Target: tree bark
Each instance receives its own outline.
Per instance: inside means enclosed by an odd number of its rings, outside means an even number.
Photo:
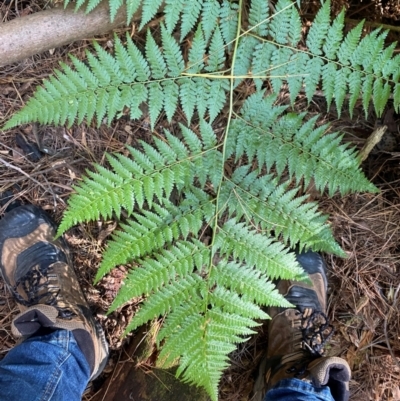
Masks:
[[[110,21],[108,2],[104,1],[89,14],[85,14],[84,9],[74,12],[74,4],[70,4],[66,9],[62,7],[50,9],[12,20],[11,22],[0,23],[0,66],[2,66],[20,61],[33,55],[79,40],[110,31],[118,27],[123,26],[126,22],[126,9],[123,7],[120,8],[113,22]],[[133,21],[140,19],[138,11],[133,17]]]

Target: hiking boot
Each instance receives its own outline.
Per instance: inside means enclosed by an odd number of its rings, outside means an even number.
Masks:
[[[260,367],[259,375],[254,388],[254,401],[261,401],[267,391],[274,387],[278,382],[284,379],[296,378],[311,383],[316,387],[329,386],[333,397],[337,401],[348,401],[349,394],[348,385],[351,373],[349,366],[346,361],[338,357],[324,357],[324,346],[333,334],[333,327],[329,324],[326,312],[327,279],[325,271],[326,267],[325,262],[319,254],[312,252],[306,252],[296,256],[297,260],[309,276],[310,283],[281,280],[276,284],[279,291],[294,307],[290,308],[269,308],[268,313],[270,317],[267,355]]]
[[[106,364],[108,353],[108,348],[103,331],[92,315],[87,302],[81,289],[72,265],[68,248],[62,238],[55,239],[56,225],[42,209],[31,205],[26,205],[14,209],[7,213],[0,221],[0,269],[7,287],[15,298],[21,312],[12,322],[12,334],[18,338],[26,338],[41,330],[64,329],[72,332],[91,369],[91,379],[96,378],[101,372]]]

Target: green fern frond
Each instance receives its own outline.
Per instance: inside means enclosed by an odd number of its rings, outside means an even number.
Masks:
[[[156,342],[161,346],[158,365],[167,367],[179,360],[178,374],[185,380],[203,386],[215,400],[219,380],[228,363],[228,356],[238,343],[245,341],[257,324],[256,319],[267,318],[261,306],[290,306],[271,283],[275,279],[303,280],[305,276],[289,248],[320,250],[343,255],[343,251],[334,240],[326,217],[320,213],[315,202],[309,202],[299,186],[295,187],[292,181],[308,183],[313,178],[318,189],[328,188],[332,193],[338,189],[346,192],[359,184],[361,189],[374,189],[361,174],[355,152],[340,144],[339,134],[325,134],[327,125],[315,128],[317,117],[305,122],[305,114],[285,113],[287,106],[274,106],[276,96],[266,96],[262,90],[245,100],[241,111],[231,121],[226,143],[222,144],[210,124],[200,119],[198,134],[181,125],[179,137],[166,131],[164,136],[154,136],[152,144],[141,142],[141,150],[127,146],[131,156],[118,154],[106,156],[110,168],[96,165],[76,188],[76,194],[71,196],[59,233],[76,223],[89,219],[108,218],[113,214],[120,218],[123,209],[128,213],[127,221],[121,223],[108,245],[96,277],[97,282],[115,266],[134,262],[110,310],[115,311],[134,297],[144,297],[143,305],[127,327],[128,332],[151,320],[163,317],[164,323]],[[250,164],[228,170],[223,167],[229,158],[240,160],[245,155]],[[214,87],[225,80],[202,80],[207,82],[209,97]],[[211,237],[209,244],[201,237],[206,231]],[[157,48],[150,51],[157,58]],[[218,101],[214,100],[207,107],[211,108]],[[195,78],[185,81],[197,84]],[[265,166],[271,174],[264,175]],[[163,58],[168,69],[168,57]],[[354,186],[349,186],[349,174]]]
[[[255,47],[258,43],[257,39],[252,36],[245,36],[240,42],[237,51],[236,55],[236,59],[234,67],[234,75],[240,77],[235,80],[235,86],[236,86],[245,79],[242,77],[249,75],[251,68],[253,54]]]
[[[129,148],[132,158],[120,154],[113,156],[108,155],[107,158],[112,167],[113,171],[108,170],[97,164],[94,165],[96,172],[86,171],[90,178],[85,178],[75,189],[77,193],[70,197],[69,203],[71,207],[70,212],[66,212],[59,228],[59,234],[81,221],[95,220],[101,217],[110,218],[114,212],[119,219],[122,207],[131,215],[136,204],[142,209],[144,201],[151,207],[156,195],[159,200],[169,197],[174,187],[181,189],[185,185],[190,186],[197,175],[192,172],[196,170],[196,159],[214,149],[201,146],[200,140],[198,146],[194,147],[194,141],[198,140],[196,135],[191,130],[183,128],[183,135],[189,146],[167,132],[165,134],[169,144],[155,139],[157,149],[143,143],[144,148],[143,152],[133,148]]]
[[[321,49],[324,43],[328,36],[327,36],[331,21],[330,16],[330,2],[326,1],[320,9],[317,14],[314,20],[307,36],[306,45],[314,55],[319,55],[323,54]]]
[[[278,238],[282,237],[283,241],[292,247],[298,246],[300,250],[310,245],[313,249],[343,256],[343,252],[334,240],[328,224],[326,223],[327,217],[317,211],[317,204],[313,202],[306,202],[307,196],[296,196],[300,188],[289,189],[289,183],[278,184],[277,180],[268,175],[257,178],[251,173],[244,178],[233,176],[231,181],[225,183],[222,188],[223,196],[235,199],[229,206],[229,215],[238,219],[252,216],[252,220],[264,230]]]
[[[372,103],[379,116],[392,94],[396,110],[400,105],[400,55],[394,56],[395,45],[385,47],[386,32],[378,29],[361,39],[362,24],[344,34],[344,10],[331,22],[329,1],[324,3],[307,33],[303,33],[299,11],[290,0],[277,0],[273,14],[266,1],[251,0],[248,8],[243,2],[223,0],[109,0],[112,18],[123,4],[128,8],[128,20],[141,7],[143,28],[159,12],[165,14],[155,34],[149,29],[143,49],[139,49],[128,35],[124,43],[116,37],[112,55],[96,43],[84,62],[72,57],[69,65],[63,64],[37,91],[24,108],[10,119],[5,128],[32,121],[70,125],[84,120],[109,123],[130,109],[130,118],[137,119],[147,109],[152,129],[162,114],[172,121],[177,109],[182,110],[191,125],[157,132],[150,142],[139,141],[137,147],[127,146],[126,154],[106,155],[105,165],[95,164],[75,187],[57,235],[85,220],[119,219],[119,226],[109,241],[96,277],[97,282],[115,266],[128,263],[129,271],[109,311],[114,311],[135,297],[142,303],[126,329],[126,333],[149,321],[163,318],[156,342],[160,348],[158,366],[168,367],[179,362],[177,374],[185,381],[204,387],[214,401],[218,399],[217,388],[223,371],[229,364],[229,354],[251,334],[261,319],[269,318],[262,308],[266,306],[289,307],[289,303],[277,292],[272,279],[303,280],[307,277],[296,260],[292,249],[322,251],[345,255],[334,238],[327,219],[307,197],[307,187],[313,185],[320,192],[344,194],[353,191],[377,191],[362,173],[356,151],[342,143],[341,133],[329,133],[329,126],[319,124],[318,117],[288,112],[289,106],[276,105],[277,95],[266,96],[262,88],[268,87],[278,94],[285,82],[292,105],[303,90],[310,103],[317,89],[322,89],[328,104],[334,103],[340,115],[348,94],[350,114],[360,99],[366,111]],[[242,108],[238,111],[234,89],[241,84],[240,92],[244,99]],[[98,0],[88,0],[87,9],[94,8]],[[82,7],[85,1],[77,0],[76,7]]]
[[[219,24],[217,23],[220,13],[220,4],[218,0],[205,0],[203,4],[203,9],[201,15],[201,25],[206,41],[208,41],[212,34],[215,28]]]
[[[292,28],[290,25],[293,3],[289,0],[279,0],[275,7],[276,12],[269,25],[269,30],[270,34],[274,41],[278,44],[289,44],[289,34]]]
[[[218,71],[224,67],[225,61],[225,51],[223,39],[220,30],[218,26],[217,26],[212,37],[210,47],[210,54],[208,60],[208,64],[205,69],[211,72]]]
[[[236,35],[237,31],[238,19],[238,4],[234,3],[227,0],[223,0],[220,11],[220,22],[219,22],[222,35],[229,51],[231,51]]]
[[[269,172],[274,166],[280,175],[287,167],[290,177],[294,177],[298,184],[303,179],[306,187],[313,178],[317,190],[323,191],[326,187],[331,195],[338,190],[343,194],[355,189],[359,191],[376,191],[375,187],[368,181],[362,173],[357,159],[353,157],[355,151],[340,143],[342,138],[338,133],[326,134],[328,126],[315,127],[318,116],[304,123],[304,115],[282,114],[285,108],[272,106],[275,96],[262,97],[262,92],[251,96],[246,100],[241,113],[232,123],[231,138],[231,144],[227,154],[229,157],[234,151],[237,158],[245,155],[250,159],[254,159],[261,168],[264,164]],[[254,110],[257,110],[257,120],[253,116]],[[252,134],[257,131],[257,135]]]
[[[165,22],[167,29],[169,33],[172,33],[180,18],[181,13],[183,9],[185,6],[185,1],[183,0],[165,0]]]
[[[255,86],[260,89],[264,79],[270,79],[274,92],[279,93],[284,82],[288,83],[291,102],[293,102],[304,87],[309,103],[318,87],[322,88],[329,107],[334,99],[339,116],[346,96],[351,91],[351,100],[348,105],[351,114],[357,100],[361,98],[366,114],[371,100],[378,115],[381,115],[390,95],[394,93],[396,86],[400,79],[400,71],[393,55],[395,43],[384,49],[384,40],[388,32],[377,29],[361,39],[363,22],[344,35],[344,9],[331,24],[330,9],[330,1],[325,1],[313,22],[305,39],[307,50],[296,47],[302,37],[299,13],[290,0],[279,0],[276,5],[276,13],[270,17],[268,32],[256,32],[257,27],[241,37],[238,48],[238,54],[235,66],[235,75],[254,77]],[[373,85],[378,77],[382,77],[382,84],[375,84],[376,99],[373,95]],[[249,38],[256,41],[249,46]],[[244,51],[248,46],[249,52]],[[249,64],[253,67],[249,71]],[[395,109],[399,106],[396,102]]]
[[[139,29],[142,29],[156,14],[158,10],[163,2],[163,0],[141,0],[142,6],[142,10],[141,23]]]
[[[234,220],[228,220],[220,229],[216,237],[214,247],[227,256],[231,255],[240,262],[250,267],[255,267],[271,279],[276,279],[277,277],[286,278],[291,278],[297,274],[299,278],[303,275],[303,271],[296,261],[293,253],[288,253],[285,249],[282,243],[273,241],[272,239],[261,233],[257,233],[250,229],[243,223],[238,223]]]
[[[165,246],[180,238],[187,238],[190,234],[197,235],[205,219],[201,204],[197,206],[194,202],[191,210],[183,210],[174,208],[170,205],[167,207],[158,207],[156,211],[144,213],[144,218],[139,214],[135,213],[127,224],[121,225],[122,230],[115,233],[104,255],[95,280],[99,280],[113,268],[118,265],[127,263],[131,260],[141,258],[147,255],[160,250]],[[118,304],[118,296],[115,303]],[[194,205],[198,207],[196,211]]]
[[[187,69],[189,73],[199,73],[203,69],[204,63],[203,59],[206,52],[206,46],[207,42],[204,38],[203,32],[200,26],[199,26],[194,36],[190,50],[189,49],[188,65]]]
[[[35,121],[45,124],[51,123],[72,125],[76,121],[81,122],[85,119],[90,123],[95,117],[98,127],[106,117],[109,124],[126,107],[130,107],[130,116],[134,119],[141,117],[142,111],[140,107],[144,102],[148,102],[150,122],[153,128],[161,112],[165,111],[167,118],[171,120],[180,102],[189,122],[197,108],[202,118],[209,109],[212,121],[220,111],[226,102],[226,92],[229,88],[228,81],[216,83],[181,75],[185,69],[182,52],[176,40],[168,33],[166,28],[161,25],[162,50],[149,31],[147,35],[144,56],[128,35],[125,47],[117,37],[115,41],[115,56],[110,55],[99,44],[94,43],[96,54],[87,52],[88,66],[71,56],[74,69],[62,63],[60,71],[56,71],[54,77],[44,81],[44,86],[39,88],[33,98],[29,100],[24,109],[8,121],[5,128],[10,128],[19,124]],[[224,46],[220,30],[216,29],[209,51],[209,63],[206,70],[211,72],[218,71],[224,64]],[[205,43],[201,30],[197,30],[191,60],[195,72],[204,65],[202,60],[205,49]],[[208,89],[204,92],[205,84]]]
[[[259,270],[233,262],[226,262],[222,261],[210,271],[210,281],[218,286],[224,287],[239,294],[247,301],[255,302],[260,305],[281,306],[289,307],[290,305],[277,290],[268,277],[259,271]]]
[[[261,0],[252,0],[250,5],[248,21],[249,22],[249,26],[255,34],[262,36],[267,36],[268,32],[268,28],[269,8],[268,2]]]
[[[183,10],[181,20],[181,38],[180,36],[181,42],[185,38],[195,25],[199,17],[202,7],[204,0],[191,0],[189,4],[186,5]]]
[[[140,267],[131,270],[127,277],[124,285],[114,301],[112,308],[114,310],[130,300],[134,297],[142,296],[144,294],[148,295],[153,292],[175,280],[184,278],[190,274],[195,270],[201,270],[202,266],[209,260],[210,254],[210,250],[203,244],[199,241],[193,239],[190,241],[182,241],[168,249],[161,249],[154,259],[146,259],[137,261]]]

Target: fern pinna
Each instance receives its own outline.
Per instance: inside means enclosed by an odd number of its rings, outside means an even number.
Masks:
[[[244,33],[239,32],[238,5],[224,0],[218,7],[218,23],[212,26],[201,18],[193,35],[191,48],[185,61],[180,45],[171,34],[174,24],[167,26],[161,25],[161,49],[149,31],[144,49],[140,50],[127,35],[125,46],[116,36],[114,56],[110,54],[95,42],[95,55],[87,51],[87,64],[71,56],[72,67],[65,64],[39,89],[22,110],[14,115],[5,125],[5,129],[24,123],[35,121],[45,124],[61,124],[96,120],[99,126],[106,117],[109,123],[123,112],[125,107],[129,107],[132,120],[142,116],[140,105],[146,102],[149,106],[149,117],[153,126],[163,110],[170,122],[179,104],[190,122],[195,110],[202,119],[207,111],[211,123],[227,102],[227,95],[231,92],[230,79],[235,76],[234,88],[246,79],[253,79],[258,90],[262,89],[264,81],[269,80],[275,93],[279,93],[283,83],[287,82],[292,103],[302,90],[310,102],[317,88],[321,88],[329,106],[334,100],[339,116],[347,94],[349,97],[348,106],[351,114],[359,98],[367,114],[371,100],[379,118],[392,94],[395,109],[399,111],[400,99],[400,55],[393,56],[395,44],[384,48],[387,31],[376,30],[360,39],[363,22],[344,35],[344,10],[331,23],[330,14],[330,2],[326,1],[318,13],[305,39],[306,47],[298,47],[302,39],[300,15],[290,0],[279,0],[276,6],[276,13],[270,16],[264,0],[252,0],[249,12],[249,25]],[[228,64],[227,53],[235,45],[234,59]],[[144,6],[153,2],[144,0]],[[204,11],[208,2],[204,1]]]
[[[28,122],[67,124],[96,121],[98,125],[111,121],[129,110],[132,120],[142,117],[142,103],[146,103],[152,128],[163,113],[170,122],[179,106],[193,129],[181,125],[178,132],[167,131],[154,137],[151,144],[142,142],[141,149],[128,147],[129,155],[107,155],[108,167],[95,165],[75,188],[59,229],[59,234],[80,222],[102,218],[121,218],[122,210],[127,215],[109,243],[96,278],[97,282],[115,266],[136,261],[111,308],[116,310],[131,298],[146,295],[142,306],[127,328],[127,332],[162,315],[165,319],[158,336],[160,366],[169,366],[179,360],[178,376],[207,390],[213,400],[217,400],[218,382],[229,361],[229,353],[249,336],[266,315],[263,306],[287,306],[286,301],[276,292],[272,279],[303,279],[303,273],[289,249],[297,248],[343,254],[333,237],[327,219],[307,197],[305,190],[312,181],[318,191],[328,190],[329,194],[377,190],[361,173],[355,150],[341,143],[341,135],[318,123],[318,118],[292,112],[289,107],[276,105],[277,95],[285,82],[292,103],[302,91],[310,102],[316,89],[322,89],[329,107],[333,101],[339,114],[348,95],[348,106],[351,113],[359,100],[367,113],[371,101],[379,117],[391,95],[396,110],[400,103],[400,55],[393,56],[394,45],[384,48],[386,33],[378,29],[361,39],[362,22],[345,35],[343,11],[331,21],[329,1],[323,4],[306,36],[302,35],[299,12],[290,0],[279,0],[272,15],[265,0],[252,0],[248,9],[244,1],[190,0],[129,0],[110,0],[111,18],[121,5],[126,3],[129,18],[142,6],[142,28],[162,6],[165,17],[157,36],[148,30],[143,48],[137,47],[128,35],[124,43],[116,36],[113,55],[95,43],[95,53],[87,52],[86,63],[72,57],[70,65],[64,64],[7,123],[5,128]],[[235,89],[244,83],[253,87],[240,110],[235,109]],[[213,121],[227,105],[226,129],[217,137],[213,129]],[[191,43],[188,54],[182,52],[181,41],[189,36]],[[98,2],[90,0],[86,7],[90,11]],[[180,42],[172,34],[180,27]]]

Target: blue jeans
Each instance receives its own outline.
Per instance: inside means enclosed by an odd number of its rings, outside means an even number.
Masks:
[[[57,330],[49,334],[37,335],[31,337],[12,349],[0,363],[0,401],[80,401],[89,380],[90,374],[89,366],[72,333],[65,330]],[[295,379],[287,379],[281,381],[266,394],[265,401],[334,401],[328,386],[318,389],[308,383]]]
[[[33,336],[13,348],[0,363],[0,401],[81,401],[82,395],[90,378],[90,368],[71,331],[57,330],[49,334]]]
[[[330,391],[330,388],[326,386],[318,389],[311,384],[297,379],[285,379],[280,381],[277,385],[267,392],[264,401],[334,401]]]

